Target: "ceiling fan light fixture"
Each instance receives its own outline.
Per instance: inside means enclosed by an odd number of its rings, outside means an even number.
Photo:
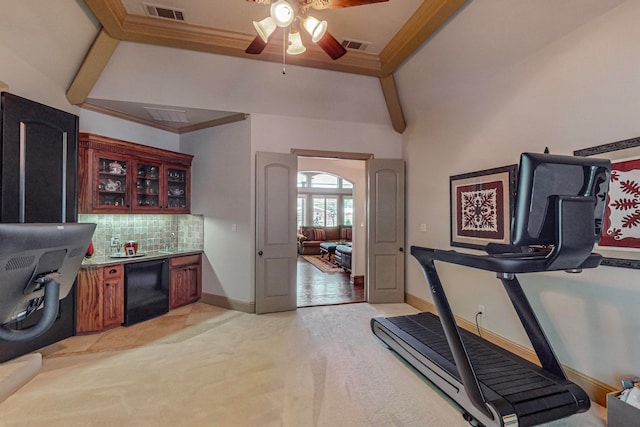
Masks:
[[[275,22],[277,26],[282,27],[287,27],[292,23],[295,18],[295,12],[293,8],[287,1],[283,0],[279,0],[271,5],[270,12],[271,16]]]
[[[258,34],[266,44],[268,41],[268,39],[277,27],[275,20],[270,16],[259,21],[253,21],[253,24]]]
[[[327,30],[328,25],[326,20],[320,21],[313,16],[309,16],[304,20],[303,25],[305,29],[311,36],[314,43],[316,43],[323,37]]]
[[[286,52],[291,55],[296,55],[304,53],[306,51],[306,47],[303,45],[300,33],[296,32],[294,33],[289,33],[289,45]]]

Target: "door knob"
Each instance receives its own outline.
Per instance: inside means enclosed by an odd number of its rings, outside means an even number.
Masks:
[[[403,248],[401,246],[399,249],[400,252],[403,252]]]
[[[258,253],[259,256],[262,256],[263,255],[263,251],[260,250]]]

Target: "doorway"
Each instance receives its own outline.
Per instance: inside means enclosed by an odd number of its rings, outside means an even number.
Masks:
[[[297,260],[296,215],[298,156],[305,155],[293,149],[291,154],[264,152],[256,152],[256,245],[255,279],[256,310],[258,314],[297,309]],[[366,213],[367,225],[355,217],[352,241],[361,241],[363,250],[357,250],[351,260],[353,269],[364,268],[367,277],[363,276],[365,297],[366,301],[372,303],[404,302],[404,186],[405,178],[404,161],[400,159],[374,159],[369,156],[348,159],[365,160],[366,175],[361,188],[366,194],[366,207],[359,212]],[[359,257],[363,260],[362,264],[358,264]]]
[[[315,227],[328,230],[327,243],[340,243],[339,240],[350,247],[350,264],[342,268],[342,251],[347,249],[342,247],[336,259],[336,245],[321,250],[317,247],[309,248],[299,248],[297,264],[297,307],[343,304],[366,301],[364,279],[365,242],[366,176],[366,162],[362,160],[310,157],[298,156],[298,181],[297,229],[304,227]],[[349,229],[348,239],[340,239],[337,229]]]

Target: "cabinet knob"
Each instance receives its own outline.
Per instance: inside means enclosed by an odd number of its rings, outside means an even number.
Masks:
[[[109,272],[109,274],[114,274],[118,271],[115,269],[111,269]]]

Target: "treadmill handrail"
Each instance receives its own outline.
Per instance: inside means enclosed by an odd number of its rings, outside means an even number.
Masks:
[[[483,414],[490,419],[494,419],[493,415],[486,403],[486,400],[480,388],[480,385],[461,337],[451,308],[448,301],[434,265],[433,260],[420,256],[430,249],[411,246],[411,254],[418,259],[423,268],[427,281],[429,285],[442,326],[464,389],[471,403]]]
[[[558,359],[523,290],[516,276],[511,274],[511,277],[501,277],[500,279],[528,337],[543,369],[563,379],[567,379],[566,375]]]

